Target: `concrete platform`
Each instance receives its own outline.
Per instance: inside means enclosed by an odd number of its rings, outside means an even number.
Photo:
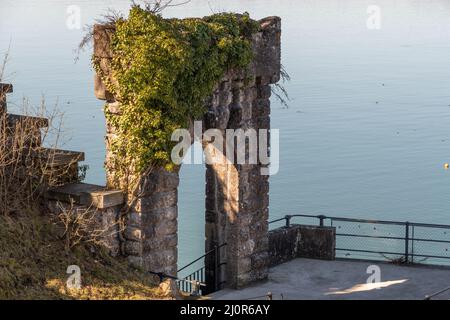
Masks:
[[[274,300],[287,299],[291,300],[304,299],[393,299],[423,299],[427,295],[432,294],[450,286],[450,269],[425,266],[402,266],[379,262],[367,262],[344,260],[329,261],[306,259],[295,259],[295,260],[282,264],[271,269],[268,280],[240,290],[225,289],[209,296],[213,299],[237,299],[242,300],[264,295],[268,292],[272,292]],[[367,283],[368,279],[374,272],[367,273],[367,268],[372,265],[380,267],[380,283]],[[432,299],[450,299],[450,290]]]

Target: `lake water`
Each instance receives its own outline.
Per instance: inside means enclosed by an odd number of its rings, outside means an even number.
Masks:
[[[224,10],[240,12],[248,11],[254,19],[276,14],[282,18],[282,61],[293,80],[285,85],[292,99],[289,108],[284,108],[274,99],[272,106],[272,127],[280,129],[280,172],[271,178],[270,203],[270,219],[290,213],[323,214],[361,218],[373,218],[450,224],[450,174],[442,165],[450,160],[450,0],[267,0],[217,1],[193,0],[187,5],[167,10],[165,16],[201,16]],[[75,50],[83,35],[83,30],[69,30],[66,26],[68,5],[78,5],[81,10],[82,24],[90,24],[110,7],[127,12],[129,0],[104,1],[96,0],[0,0],[0,52],[10,47],[9,79],[16,88],[9,100],[12,110],[25,95],[37,104],[44,93],[48,104],[58,103],[60,109],[65,112],[64,132],[66,140],[65,148],[84,151],[89,169],[86,182],[104,184],[104,120],[101,102],[93,96],[93,72],[90,67],[90,51],[82,53],[78,62],[74,65]],[[204,249],[204,168],[201,164],[182,167],[179,196],[180,266],[202,254]],[[376,30],[366,28],[368,5],[377,5],[381,11],[381,28]]]

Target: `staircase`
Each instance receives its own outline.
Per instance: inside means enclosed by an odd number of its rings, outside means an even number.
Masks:
[[[58,172],[58,179],[54,181],[45,195],[48,202],[59,202],[88,207],[94,207],[101,210],[111,208],[116,208],[124,203],[123,193],[119,190],[109,190],[104,186],[83,183],[79,181],[79,163],[85,160],[85,156],[83,152],[73,151],[42,147],[41,129],[49,128],[49,120],[44,118],[7,113],[7,106],[6,95],[13,92],[13,88],[12,84],[8,84],[0,83],[0,116],[5,116],[7,124],[8,132],[13,132],[16,126],[25,124],[33,128],[29,141],[32,146],[30,155],[31,159],[35,159],[41,163],[45,163],[52,172]]]

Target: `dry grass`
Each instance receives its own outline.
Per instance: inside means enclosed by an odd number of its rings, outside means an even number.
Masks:
[[[57,236],[65,245],[65,251],[69,252],[78,246],[82,245],[91,246],[95,249],[101,248],[110,249],[110,238],[117,237],[119,233],[123,232],[124,228],[123,224],[118,221],[114,222],[102,223],[101,214],[97,209],[91,206],[87,207],[76,206],[72,204],[57,202],[57,213],[51,214],[51,220],[57,231]]]
[[[0,214],[7,215],[33,205],[40,196],[51,186],[60,185],[68,179],[77,179],[77,171],[76,160],[62,165],[55,162],[59,154],[58,147],[61,129],[62,116],[55,111],[48,113],[43,102],[40,107],[32,109],[26,101],[19,112],[28,117],[14,118],[4,112],[0,113]],[[46,118],[48,122],[48,126],[43,125]],[[41,145],[47,146],[45,150]]]
[[[51,186],[63,184],[66,178],[72,179],[78,176],[76,163],[65,163],[61,165],[56,162],[58,151],[40,148],[43,143],[49,148],[56,148],[59,142],[62,116],[56,112],[47,113],[44,102],[38,109],[31,109],[25,102],[20,114],[44,117],[49,120],[49,127],[42,126],[36,119],[28,118],[12,123],[10,117],[0,110],[0,299],[161,299],[165,298],[157,287],[155,278],[141,271],[130,267],[123,257],[113,258],[102,250],[82,241],[67,251],[67,243],[58,238],[58,229],[47,214],[43,213],[39,204],[41,195]],[[69,265],[78,265],[81,270],[82,289],[69,289],[65,286],[69,276],[66,272]],[[0,83],[4,74],[5,66],[0,64]],[[68,219],[69,229],[73,227],[72,220]],[[83,235],[90,231],[77,229]]]
[[[55,162],[61,132],[62,114],[58,113],[56,108],[50,113],[45,106],[45,100],[41,102],[40,106],[34,108],[24,99],[18,111],[23,116],[15,116],[7,113],[6,98],[8,91],[0,86],[0,214],[7,215],[32,207],[39,197],[46,191],[49,186],[57,185],[64,182],[63,179],[67,178],[71,171],[77,171],[76,164],[72,163],[57,166]],[[0,66],[0,83],[4,80],[6,65],[10,56],[7,50]],[[78,172],[72,172],[73,177],[77,176]],[[49,149],[42,148],[45,144]]]
[[[75,248],[68,253],[65,252],[64,243],[55,237],[54,227],[47,217],[35,213],[19,214],[14,217],[0,216],[0,299],[162,299],[167,298],[161,294],[153,277],[139,270],[130,268],[123,258],[113,258],[101,251],[92,251],[86,246],[82,245]],[[68,265],[78,265],[81,270],[82,289],[78,290],[66,288],[66,282],[69,276],[66,272]]]

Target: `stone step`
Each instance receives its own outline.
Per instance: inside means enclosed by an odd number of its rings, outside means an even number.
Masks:
[[[59,167],[67,165],[71,165],[85,160],[85,156],[83,152],[79,152],[66,150],[55,149],[45,148],[41,148],[34,152],[33,157],[48,160],[51,167]]]
[[[29,124],[37,129],[45,128],[48,127],[49,123],[48,119],[46,118],[37,117],[29,116],[14,114],[7,114],[7,117],[8,125],[12,127],[18,123]]]
[[[12,93],[13,91],[13,85],[11,84],[0,83],[0,95],[2,95],[8,93]]]
[[[45,196],[47,199],[87,206],[93,206],[99,209],[104,209],[124,204],[124,194],[119,190],[107,190],[106,187],[97,185],[82,183],[73,183],[50,189]]]
[[[0,83],[0,113],[4,114],[6,112],[7,108],[6,98],[6,94],[9,93],[13,92],[13,86],[10,84],[8,84]]]

